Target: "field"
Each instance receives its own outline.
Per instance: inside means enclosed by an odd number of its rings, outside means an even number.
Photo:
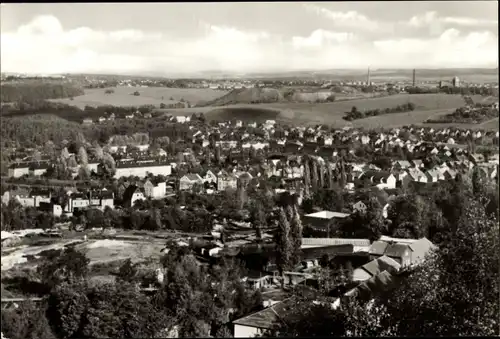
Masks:
[[[106,89],[89,89],[85,90],[85,95],[74,97],[72,101],[70,98],[62,99],[54,99],[49,101],[64,103],[70,105],[76,106],[82,109],[87,105],[92,106],[108,105],[119,106],[131,106],[152,105],[159,107],[162,102],[166,104],[179,101],[183,99],[193,104],[203,101],[207,101],[215,99],[227,93],[226,91],[222,91],[209,89],[188,89],[157,87],[133,87],[119,86],[113,89],[115,93],[109,94],[105,94]],[[140,92],[139,96],[131,95],[136,91]],[[172,97],[173,101],[170,100]]]
[[[464,101],[460,95],[436,94],[402,94],[377,98],[367,98],[318,104],[296,103],[250,104],[231,105],[222,107],[205,107],[185,109],[173,109],[159,110],[165,113],[175,115],[189,115],[203,112],[208,119],[225,120],[237,120],[262,122],[269,119],[273,119],[284,123],[317,124],[324,123],[340,129],[345,126],[360,127],[396,127],[413,124],[423,126],[425,120],[447,114],[464,105]],[[416,106],[415,111],[411,112],[382,115],[348,122],[343,119],[344,114],[354,106],[360,110],[392,107],[412,101]],[[492,121],[491,123],[474,126],[474,128],[499,128]],[[482,102],[488,99],[475,95],[472,99],[476,102]],[[446,127],[455,126],[470,128],[459,124],[445,124]]]

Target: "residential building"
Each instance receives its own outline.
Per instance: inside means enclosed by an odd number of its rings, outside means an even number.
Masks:
[[[219,191],[223,191],[229,188],[232,189],[236,189],[237,187],[238,178],[235,176],[231,174],[225,172],[220,174],[219,174],[217,178],[217,190]]]
[[[208,170],[203,173],[202,174],[202,178],[204,183],[216,183],[218,179],[216,175],[210,170]]]
[[[353,281],[364,281],[369,279],[383,272],[383,271],[387,271],[392,274],[398,272],[401,266],[397,261],[384,255],[375,259],[360,267],[353,270]]]
[[[125,207],[130,207],[134,206],[135,202],[141,200],[146,200],[146,198],[144,192],[144,188],[139,188],[138,186],[134,185],[129,185],[125,191],[123,195],[122,204]]]
[[[144,184],[144,188],[145,196],[149,198],[156,199],[157,199],[165,197],[166,193],[166,182],[159,182],[155,180],[151,179],[148,179]]]
[[[28,163],[18,163],[14,164],[10,164],[8,171],[8,176],[11,177],[17,178],[25,175],[29,175],[30,171],[30,164]]]
[[[188,190],[192,189],[195,184],[198,184],[203,185],[203,179],[200,175],[191,173],[185,175],[180,179],[179,184],[179,189],[182,190]]]
[[[37,162],[31,164],[29,170],[30,175],[36,176],[40,176],[44,174],[48,169],[50,166],[51,165],[47,162]]]
[[[401,266],[409,266],[418,264],[422,262],[427,254],[432,250],[435,249],[435,245],[426,238],[417,239],[397,239],[386,237],[381,237],[381,239],[372,243],[369,253],[371,259],[375,259],[384,255],[397,261]]]
[[[301,248],[305,250],[311,248],[316,248],[336,246],[343,246],[348,245],[352,246],[352,252],[368,252],[370,248],[371,243],[369,239],[358,239],[336,238],[302,238],[302,244]]]
[[[273,331],[275,327],[281,320],[291,309],[295,304],[294,298],[289,298],[264,309],[239,319],[233,321],[234,329],[233,333],[235,338],[248,338],[262,335],[268,331]]]
[[[361,201],[359,201],[353,205],[353,211],[362,213],[366,213],[367,209],[367,206]]]
[[[303,216],[304,223],[310,224],[311,226],[319,228],[324,228],[334,219],[343,219],[349,216],[349,214],[337,212],[324,211],[317,212],[308,214]]]
[[[165,162],[160,162],[153,159],[148,160],[134,161],[125,161],[116,163],[116,171],[114,177],[115,178],[135,176],[142,178],[146,177],[148,174],[168,176],[171,175],[171,170],[172,168],[170,164]]]

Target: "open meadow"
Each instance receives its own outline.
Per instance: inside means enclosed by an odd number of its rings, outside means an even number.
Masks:
[[[92,106],[112,105],[115,106],[130,106],[153,105],[158,108],[162,102],[166,104],[180,101],[182,99],[191,103],[195,104],[199,102],[212,100],[224,95],[228,92],[226,91],[207,89],[188,89],[160,87],[137,87],[120,86],[116,87],[103,89],[86,89],[84,95],[74,97],[72,101],[70,98],[60,99],[53,99],[49,101],[64,103],[70,105],[76,106],[82,109],[87,105]],[[106,90],[113,90],[115,93],[105,94]],[[132,95],[136,91],[140,92],[139,96]]]
[[[158,111],[173,115],[190,115],[194,113],[204,113],[207,119],[226,120],[237,120],[263,122],[272,119],[284,123],[290,123],[311,125],[324,123],[337,128],[341,128],[347,126],[368,128],[373,127],[397,127],[412,124],[426,126],[431,124],[424,124],[425,120],[450,113],[457,108],[466,105],[461,95],[435,94],[401,94],[386,97],[357,99],[330,103],[283,103],[261,104],[248,104],[230,105],[222,107],[198,107],[186,109],[167,109]],[[343,119],[345,112],[349,112],[354,105],[361,111],[378,108],[382,109],[394,107],[409,102],[416,104],[416,111],[401,113],[386,114],[357,120],[350,122]],[[468,128],[498,129],[498,120],[477,125],[446,124],[442,127],[454,126]],[[492,99],[479,96],[472,96],[473,102],[484,102]],[[435,123],[431,125],[437,127]]]

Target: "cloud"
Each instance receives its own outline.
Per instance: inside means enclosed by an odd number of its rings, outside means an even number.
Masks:
[[[377,22],[370,19],[366,16],[356,11],[349,11],[345,12],[333,11],[327,9],[323,7],[311,4],[305,4],[304,8],[308,11],[324,17],[331,20],[334,25],[341,27],[348,27],[353,28],[370,30],[377,29],[381,28]]]
[[[337,44],[346,42],[354,39],[354,34],[345,32],[333,32],[325,30],[319,29],[314,31],[307,37],[294,36],[292,39],[292,43],[295,48],[312,47],[323,47],[329,44]]]
[[[280,69],[366,68],[368,64],[380,68],[411,67],[465,67],[469,65],[477,67],[496,67],[498,56],[498,41],[495,33],[483,30],[475,30],[467,34],[457,29],[437,30],[433,36],[426,35],[409,39],[387,34],[378,34],[374,41],[362,38],[365,33],[350,29],[349,25],[365,23],[365,27],[375,24],[367,17],[355,12],[342,13],[327,11],[327,16],[340,18],[336,22],[346,26],[333,29],[319,28],[300,34],[284,36],[275,35],[265,30],[246,30],[203,22],[198,23],[199,34],[189,39],[181,39],[173,31],[155,32],[134,29],[106,31],[83,27],[66,30],[55,16],[39,16],[14,31],[1,33],[1,65],[3,71],[12,72],[41,73],[91,72],[121,73],[146,71],[164,73],[193,72],[212,69],[245,72]],[[430,20],[430,16],[412,20],[416,27]]]
[[[402,64],[405,59],[415,63],[415,67],[434,67],[437,65],[448,67],[475,67],[480,64],[487,68],[497,64],[498,56],[498,40],[494,33],[487,31],[470,33],[464,36],[459,30],[452,28],[442,33],[439,37],[427,40],[417,39],[379,40],[373,43],[377,53],[388,56],[392,54],[400,56],[398,64]]]
[[[447,24],[463,26],[472,26],[476,27],[481,26],[498,26],[498,20],[493,20],[479,19],[463,17],[441,17],[434,11],[429,11],[423,14],[414,16],[408,21],[408,25],[415,27],[425,27],[431,25],[438,25]]]

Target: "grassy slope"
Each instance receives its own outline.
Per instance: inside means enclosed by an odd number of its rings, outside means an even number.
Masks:
[[[105,94],[106,89],[91,89],[85,90],[85,95],[74,97],[74,100],[66,99],[56,99],[51,101],[64,103],[77,106],[83,109],[86,105],[93,106],[105,105],[124,106],[138,106],[151,104],[158,107],[162,103],[168,104],[171,97],[176,102],[183,99],[194,104],[198,102],[212,100],[228,93],[224,91],[218,91],[210,89],[185,89],[158,87],[130,87],[120,86],[113,89],[115,93],[109,94]],[[141,96],[136,96],[130,95],[137,90]]]

